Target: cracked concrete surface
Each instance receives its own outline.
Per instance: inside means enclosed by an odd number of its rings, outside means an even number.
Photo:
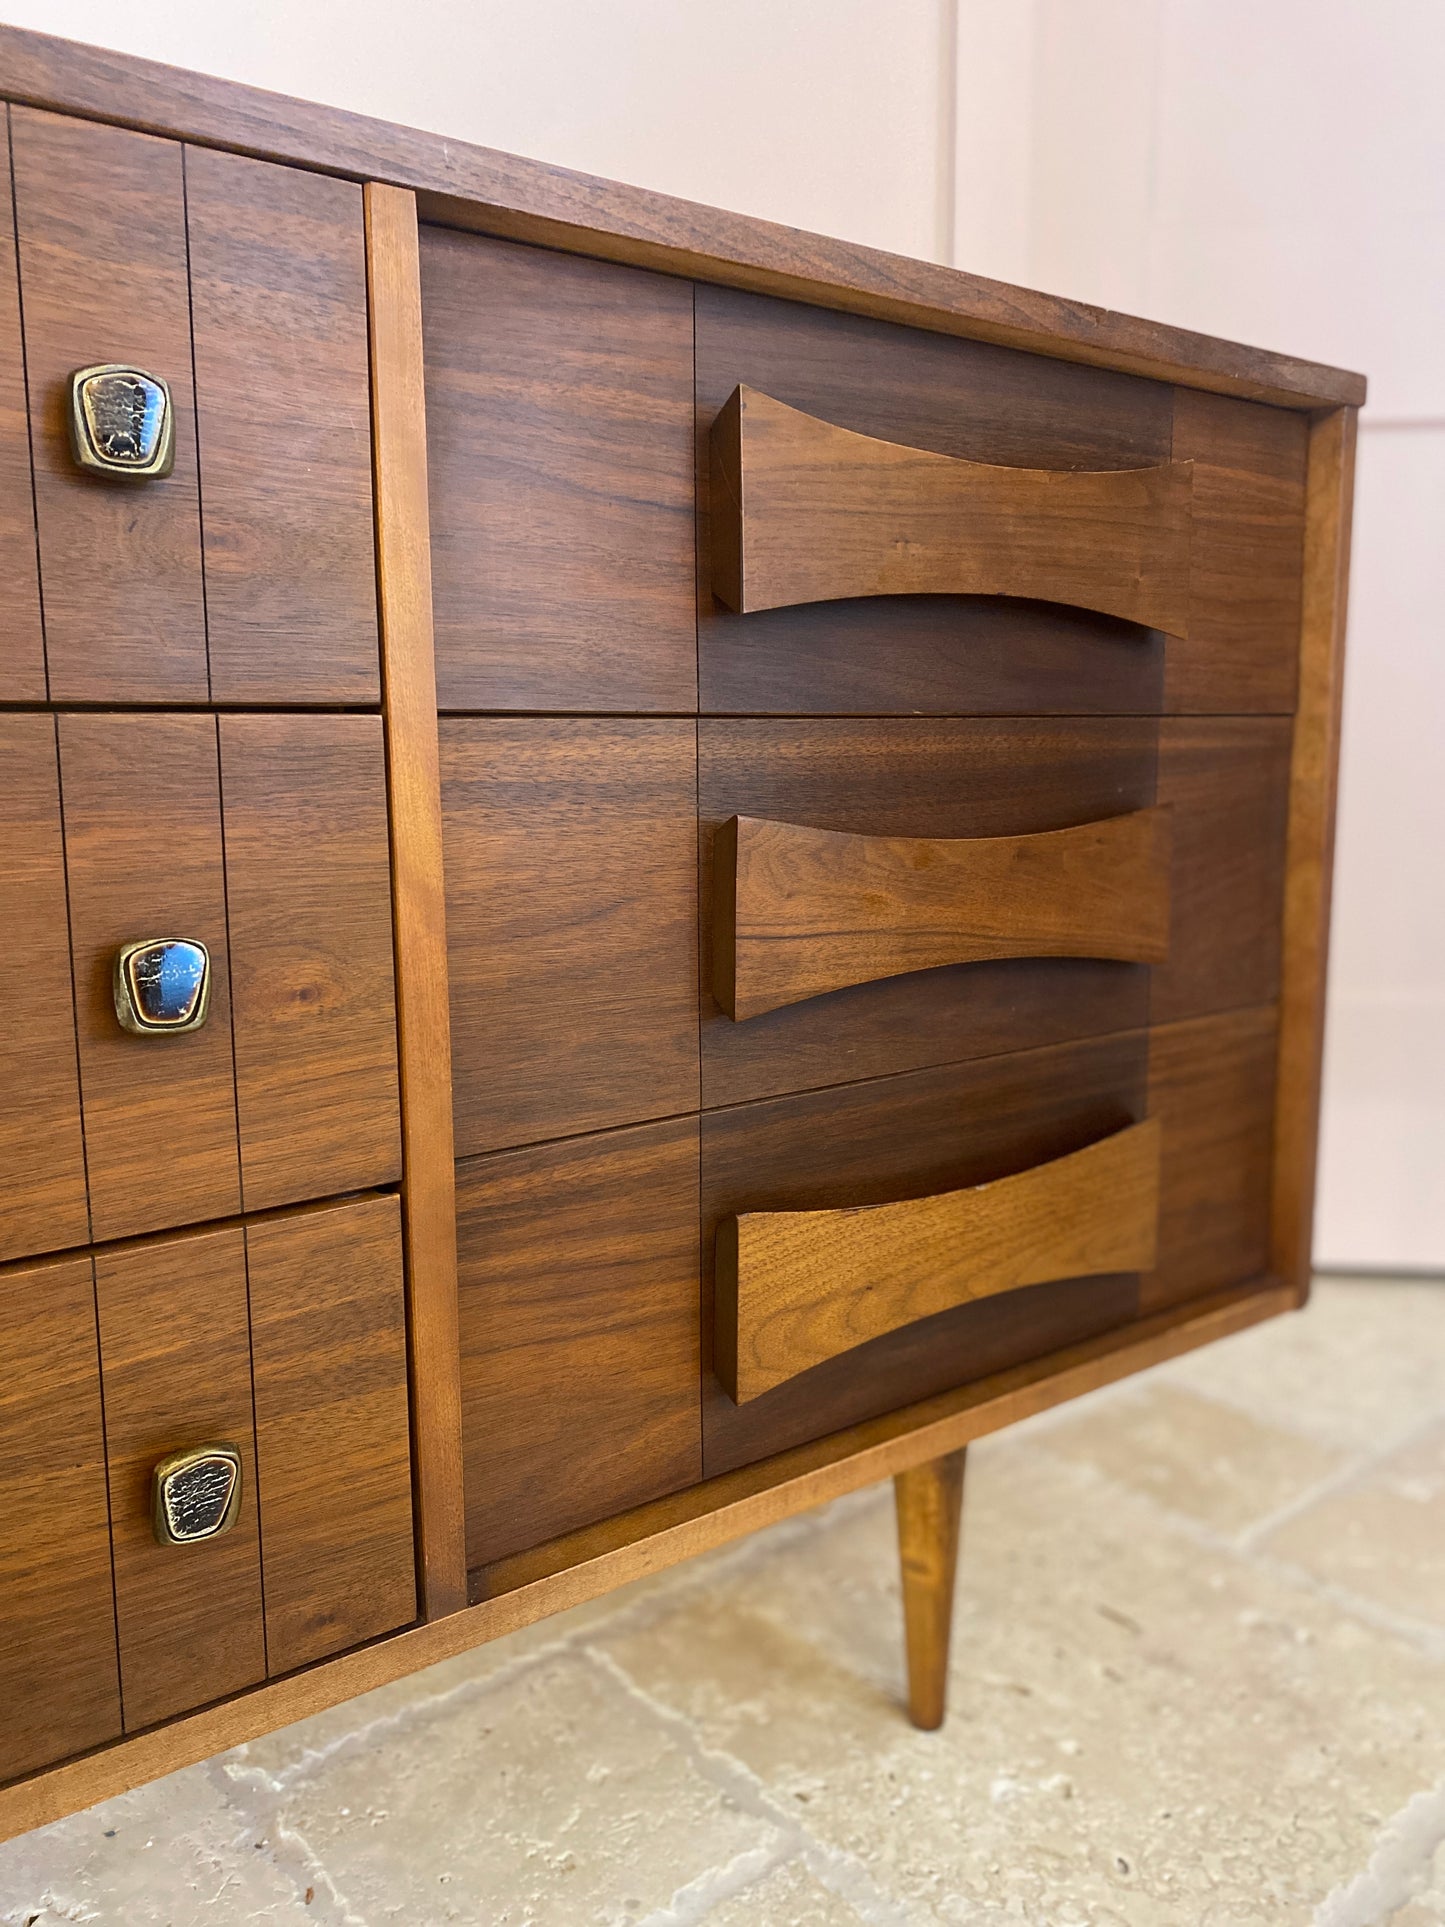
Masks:
[[[916,1734],[901,1717],[902,1669],[890,1493],[867,1492],[0,1847],[2,1927],[204,1927],[208,1923],[330,1927],[856,1927],[1445,1927],[1445,1283],[1324,1282],[1309,1309],[984,1442],[971,1451],[949,1721],[940,1735]]]

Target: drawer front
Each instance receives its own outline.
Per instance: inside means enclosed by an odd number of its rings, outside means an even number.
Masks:
[[[0,1703],[4,1709],[2,1782],[119,1736],[121,1725],[93,1284],[89,1257],[74,1257],[0,1271]]]
[[[467,1154],[694,1110],[698,1103],[695,726],[678,720],[444,719],[441,729],[441,771],[457,1153]]]
[[[698,1297],[698,1122],[694,1116],[464,1161],[458,1168],[459,1281],[468,1563],[472,1569],[693,1482],[700,1478]]]
[[[0,877],[7,927],[29,967],[30,1004],[2,1032],[7,1074],[0,1097],[6,1257],[127,1236],[395,1180],[400,1162],[389,860],[381,723],[374,717],[68,713],[0,718],[4,759]],[[124,945],[179,937],[209,951],[209,1007],[201,1028],[175,1035],[137,1035],[120,1025],[113,979]]]
[[[12,108],[16,229],[49,697],[62,703],[371,702],[379,697],[373,537],[364,252],[360,189],[349,183],[32,109]],[[117,479],[78,468],[69,443],[70,376],[103,364],[137,367],[170,388],[175,465],[167,476]],[[22,661],[0,696],[34,695]]]
[[[206,702],[209,694],[186,248],[184,168],[180,144],[17,106],[11,109],[17,235],[50,698],[90,702]],[[174,464],[171,474],[142,481],[100,479],[77,468],[68,439],[69,378],[76,370],[107,363],[132,365],[168,383],[173,414]]]
[[[1287,711],[1293,703],[1302,556],[1305,421],[1290,411],[1175,392],[1165,385],[748,294],[698,287],[696,388],[699,459],[699,678],[704,713],[1157,713],[1162,710]]]
[[[704,720],[699,727],[703,1105],[707,1107],[1270,1002],[1277,996],[1289,747],[1287,718]]]
[[[416,1612],[400,1211],[395,1196],[372,1196],[165,1238],[136,1241],[0,1273],[0,1679],[6,1687],[7,1730],[19,1722],[21,1770],[210,1703],[412,1621]],[[157,1474],[188,1455],[209,1455],[208,1476],[222,1451],[235,1455],[234,1497],[219,1509],[230,1488],[173,1488],[170,1543],[157,1530]]]

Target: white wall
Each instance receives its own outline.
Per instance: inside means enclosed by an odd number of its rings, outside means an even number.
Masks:
[[[277,90],[759,216],[898,251],[937,258],[946,242],[951,195],[951,0],[406,0],[126,0],[9,0],[4,16],[10,22]]]
[[[1445,724],[1445,352],[1445,9],[1435,0],[410,0],[128,0],[10,0],[9,20],[828,233],[1367,371],[1373,384],[1360,461],[1319,1237],[1322,1258],[1337,1265],[1445,1267],[1445,784],[1435,781],[1435,738]]]

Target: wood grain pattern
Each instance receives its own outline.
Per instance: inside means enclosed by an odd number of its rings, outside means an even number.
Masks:
[[[929,593],[1025,596],[1082,607],[1178,635],[1185,632],[1188,617],[1191,468],[1183,462],[1136,470],[1031,469],[958,460],[923,448],[862,435],[741,385],[720,413],[711,432],[712,592],[737,613],[848,597]]]
[[[948,1669],[967,1448],[895,1474],[894,1482],[905,1627],[909,1715],[914,1726],[929,1732],[942,1726],[946,1708]]]
[[[0,1260],[85,1243],[89,1223],[77,1069],[55,721],[47,715],[0,715],[0,925],[15,956],[25,959],[25,981],[29,987],[23,1022],[11,1015],[0,1027]]]
[[[1159,963],[1169,955],[1169,811],[1153,809],[1032,835],[968,839],[908,838],[862,835],[739,816],[721,826],[714,843],[713,996],[738,1021],[848,986],[942,965],[1045,956]]]
[[[1187,1308],[1142,1320],[962,1388],[680,1492],[502,1563],[475,1577],[494,1594],[462,1612],[384,1639],[111,1748],[66,1763],[0,1790],[0,1837],[9,1837],[485,1643],[776,1522],[952,1450],[1007,1425],[1290,1310],[1290,1292],[1258,1281]]]
[[[1135,1316],[1140,1280],[1132,1272],[1043,1284],[959,1306],[894,1330],[738,1406],[713,1372],[716,1236],[724,1220],[750,1213],[829,1211],[898,1203],[985,1184],[1063,1157],[1137,1123],[1145,1116],[1149,1034],[1137,1032],[940,1067],[705,1113],[702,1122],[704,1462],[708,1477],[1088,1336]]]
[[[1278,1028],[1274,1007],[1230,1012],[1156,1028],[1150,1040],[1149,1107],[1161,1122],[1163,1141],[1158,1264],[1141,1286],[1141,1304],[1150,1311],[1263,1275],[1270,1262],[1270,1156],[1275,1114],[1275,1056]]]
[[[11,113],[25,359],[32,424],[37,519],[51,700],[88,702],[205,702],[209,692],[202,576],[182,156],[179,145],[108,127],[18,108]],[[124,485],[79,471],[70,454],[65,415],[68,377],[77,368],[104,362],[131,362],[168,381],[175,412],[175,466],[166,478]]]
[[[362,193],[352,184],[194,146],[185,153],[197,412],[203,464],[205,579],[213,698],[222,702],[371,703],[379,694]]]
[[[388,1195],[248,1223],[245,1234],[250,1285],[257,1455],[262,1522],[267,1653],[273,1677],[413,1620],[417,1604],[412,1522],[403,1275],[399,1201]]]
[[[700,693],[705,713],[1148,714],[1162,706],[1165,638],[1132,623],[1055,604],[966,596],[872,597],[735,616],[713,595],[710,577],[709,437],[713,421],[740,383],[760,389],[814,416],[878,438],[974,462],[1043,469],[1098,470],[1156,466],[1170,459],[1172,392],[1160,385],[801,305],[701,285],[696,292],[696,437],[698,449]]]
[[[1149,1270],[1156,1260],[1161,1134],[1156,1120],[1149,1119],[1062,1158],[969,1188],[891,1203],[810,1211],[746,1212],[722,1221],[716,1234],[714,1371],[730,1396],[740,1405],[866,1342],[967,1303],[1051,1281]]]
[[[681,720],[443,719],[441,749],[457,1150],[459,1155],[694,1110],[698,1095],[695,725]]]
[[[1194,464],[1193,545],[1187,638],[1170,638],[1165,671],[1165,707],[1171,711],[1239,713],[1292,710],[1297,676],[1307,423],[1298,415],[1241,400],[1180,390],[1175,395],[1172,449],[1175,460]]]
[[[0,701],[43,702],[48,694],[40,604],[34,492],[19,298],[9,131],[9,110],[7,105],[0,149],[0,579],[6,584],[6,615],[0,631]]]
[[[467,1604],[467,1572],[460,1400],[456,1219],[442,830],[434,661],[419,247],[414,196],[371,182],[364,190],[368,274],[382,683],[389,792],[403,1165],[402,1188],[414,1493],[422,1614],[431,1619]]]
[[[0,1700],[5,1710],[2,1779],[8,1780],[114,1738],[121,1730],[92,1269],[88,1256],[0,1271]]]
[[[1172,854],[1169,884],[1172,924],[1170,956],[1151,973],[1151,1022],[1164,1023],[1224,1010],[1273,1003],[1278,993],[1290,726],[1287,717],[1163,718],[1159,727],[1157,796],[1172,818]]]
[[[1163,707],[1165,635],[1062,604],[967,596],[874,597],[789,607],[738,617],[711,598],[700,616],[701,707],[704,714],[849,715],[1153,715]]]
[[[422,262],[439,696],[444,709],[691,710],[695,705],[696,661],[693,605],[692,294],[686,283],[433,228],[422,233]]]
[[[1033,468],[1112,470],[1154,466],[1171,458],[1172,392],[1155,382],[959,339],[804,302],[784,300],[704,284],[697,287],[697,424],[704,432],[738,386],[756,389],[804,412],[863,434],[970,461]]]
[[[131,1732],[261,1681],[266,1678],[246,1272],[242,1230],[236,1227],[99,1251],[95,1259],[122,1697],[126,1730]],[[154,1538],[151,1517],[152,1469],[169,1453],[215,1441],[234,1444],[242,1459],[241,1511],[233,1529],[213,1540],[182,1547],[161,1547]]]
[[[1310,431],[1302,600],[1299,696],[1292,739],[1284,903],[1276,1121],[1273,1160],[1270,1266],[1303,1303],[1308,1292],[1314,1211],[1331,892],[1355,450],[1357,423],[1352,411],[1339,411],[1316,421]]]
[[[209,715],[65,714],[59,724],[67,870],[92,1236],[113,1239],[238,1212],[240,1196],[216,723]],[[112,985],[114,958],[122,944],[152,937],[198,938],[210,952],[212,984],[208,1019],[201,1031],[172,1037],[137,1036],[122,1029],[115,1014]]]
[[[384,754],[380,717],[227,715],[219,719],[243,1200],[247,1211],[397,1179],[400,1173],[396,1026]]]
[[[716,210],[435,135],[23,30],[7,27],[0,36],[0,94],[152,128],[361,178],[381,179],[418,190],[427,219],[764,291],[1070,359],[1304,408],[1365,399],[1361,376],[887,253]]]
[[[469,1563],[478,1566],[700,1479],[698,1280],[698,1124],[692,1117],[466,1161],[459,1172],[463,1373]]]
[[[732,814],[800,822],[831,831],[892,837],[981,838],[1049,832],[1153,804],[1157,727],[1152,720],[887,718],[874,721],[812,718],[805,720],[705,719],[699,727],[700,862],[705,956],[712,957],[713,845],[716,831]],[[704,986],[702,1036],[703,1099],[708,1107],[1143,1026],[1149,1020],[1149,970],[1142,966],[1089,960],[1030,959],[952,966],[862,985],[736,1023],[724,1015],[708,986]]]

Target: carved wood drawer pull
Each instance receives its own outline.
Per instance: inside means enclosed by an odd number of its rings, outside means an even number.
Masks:
[[[746,1213],[724,1221],[717,1232],[715,1371],[739,1405],[858,1345],[967,1302],[1053,1280],[1149,1270],[1156,1261],[1161,1129],[1151,1118],[1056,1160],[989,1183],[915,1200],[832,1210]]]
[[[875,837],[744,817],[720,826],[714,845],[713,993],[720,1007],[738,1021],[853,984],[944,965],[1003,958],[1066,957],[1159,963],[1168,956],[1170,810],[1158,807],[1061,830],[1013,837],[946,839]]]
[[[712,432],[710,513],[714,594],[740,613],[843,598],[924,593],[983,594],[1043,599],[1093,610],[1182,636],[1187,630],[1193,464],[1186,462],[1129,470],[1041,470],[979,463],[870,437],[826,422],[743,386],[717,416]]]

